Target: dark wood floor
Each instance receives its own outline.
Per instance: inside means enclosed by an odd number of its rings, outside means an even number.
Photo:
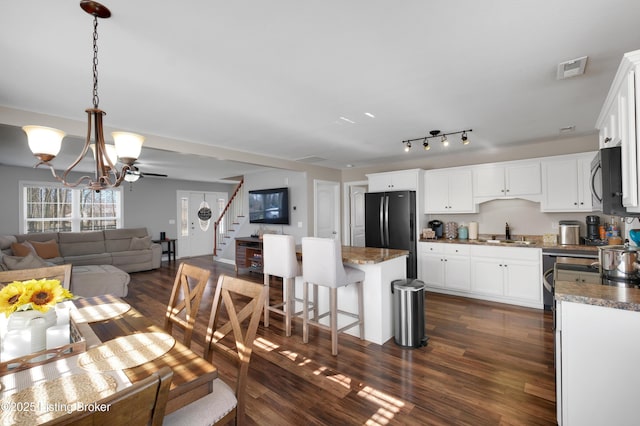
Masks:
[[[425,302],[428,346],[417,349],[402,349],[392,339],[383,345],[371,344],[341,333],[338,357],[331,356],[329,333],[311,327],[309,345],[302,344],[301,323],[296,320],[292,337],[285,337],[281,317],[273,313],[269,329],[260,326],[249,373],[247,419],[250,424],[270,425],[555,425],[555,406],[552,317],[549,312],[426,292]],[[179,260],[154,271],[131,274],[128,302],[161,326]],[[213,287],[219,274],[235,275],[233,267],[213,261],[211,256],[181,260],[211,269],[215,278],[209,283],[194,336],[193,349],[199,351],[212,301]],[[233,367],[217,361],[222,379],[233,383]],[[263,279],[259,274],[241,275],[258,283]]]

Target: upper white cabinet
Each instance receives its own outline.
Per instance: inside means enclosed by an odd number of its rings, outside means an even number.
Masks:
[[[474,203],[473,197],[472,174],[471,169],[467,168],[460,169],[452,168],[453,169],[432,170],[426,171],[424,175],[425,183],[425,213],[472,213],[477,212],[477,207]]]
[[[368,179],[368,191],[371,192],[394,191],[411,190],[418,190],[422,171],[421,169],[410,169],[406,170],[369,174],[366,175]]]
[[[600,148],[621,145],[622,161],[622,180],[623,204],[629,212],[640,213],[640,198],[638,182],[638,166],[640,162],[640,151],[637,147],[640,131],[640,108],[636,108],[636,104],[640,99],[640,83],[636,81],[640,73],[640,49],[624,55],[595,126],[599,129]]]
[[[541,212],[585,212],[592,211],[592,204],[590,180],[590,172],[591,162],[595,156],[595,152],[544,158],[541,163],[542,172],[543,195],[541,205]]]
[[[509,162],[478,166],[473,167],[473,183],[474,187],[473,191],[476,202],[481,202],[493,199],[508,198],[525,198],[534,201],[539,201],[541,196],[541,181],[540,162],[536,160],[531,161],[517,162]]]

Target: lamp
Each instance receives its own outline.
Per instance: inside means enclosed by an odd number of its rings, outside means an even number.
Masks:
[[[461,141],[463,145],[468,145],[470,142],[466,132],[472,132],[472,129],[463,130],[454,132],[443,133],[439,130],[431,130],[429,136],[401,141],[405,146],[404,150],[408,152],[411,147],[411,143],[417,141],[422,141],[423,147],[426,152],[431,148],[428,141],[429,139],[439,137],[441,138],[441,142],[443,147],[449,147],[449,141],[446,136],[457,134],[462,134]]]
[[[97,56],[98,50],[97,43],[98,35],[97,30],[99,18],[105,19],[111,16],[109,9],[96,1],[82,0],[79,5],[84,11],[94,17],[93,46],[93,108],[85,109],[88,116],[88,129],[84,146],[78,157],[65,171],[61,177],[57,175],[51,162],[60,152],[61,142],[66,133],[59,130],[40,126],[24,126],[23,129],[27,135],[29,147],[32,152],[40,161],[34,167],[45,165],[49,167],[54,177],[68,187],[75,187],[86,181],[88,188],[97,191],[108,188],[119,186],[127,176],[129,171],[134,169],[133,165],[139,156],[144,139],[142,136],[131,133],[119,132],[113,132],[114,145],[105,145],[102,117],[106,112],[99,110]],[[83,176],[75,182],[67,182],[67,176],[85,156],[91,147],[95,163],[95,177]],[[118,160],[124,164],[119,172],[115,167]],[[91,139],[93,128],[93,141]]]

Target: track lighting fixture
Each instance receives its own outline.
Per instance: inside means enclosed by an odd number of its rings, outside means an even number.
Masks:
[[[411,143],[417,141],[422,141],[422,144],[425,151],[429,150],[431,148],[429,144],[428,139],[434,138],[438,137],[441,138],[441,143],[443,147],[449,147],[449,141],[446,136],[457,134],[461,134],[461,141],[463,145],[468,145],[470,141],[467,135],[467,132],[471,132],[472,128],[460,131],[443,133],[439,130],[431,130],[429,136],[413,139],[403,141],[401,142],[405,145],[404,149],[406,153],[411,149]]]

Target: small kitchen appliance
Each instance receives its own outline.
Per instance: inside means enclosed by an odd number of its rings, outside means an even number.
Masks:
[[[443,222],[439,220],[432,220],[428,222],[428,227],[432,229],[435,233],[436,238],[442,238],[443,234]]]
[[[623,245],[611,245],[598,247],[599,253],[599,260],[601,277],[616,280],[637,281],[639,276],[638,272],[640,268],[638,247],[629,247],[628,243]]]
[[[602,240],[600,233],[600,217],[596,215],[587,215],[586,218],[586,226],[587,231],[585,239],[585,244],[587,245],[594,246],[607,245],[608,243],[606,238]]]
[[[580,245],[580,222],[576,221],[568,220],[564,220],[559,222],[559,245]]]

